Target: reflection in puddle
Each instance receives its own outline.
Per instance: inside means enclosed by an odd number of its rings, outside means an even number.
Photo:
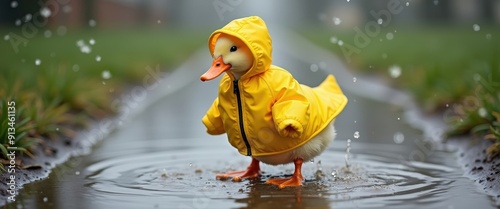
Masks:
[[[348,169],[344,164],[344,152],[328,150],[316,159],[316,163],[304,163],[303,175],[307,179],[302,187],[279,189],[275,186],[263,184],[266,180],[272,177],[292,175],[293,165],[275,166],[262,165],[263,175],[260,179],[238,182],[215,180],[215,173],[242,168],[249,163],[238,159],[246,159],[241,157],[233,158],[234,154],[223,148],[207,149],[203,147],[192,148],[188,150],[172,147],[165,151],[108,159],[88,166],[85,172],[87,184],[93,191],[92,195],[104,198],[118,196],[125,200],[129,196],[133,198],[158,196],[181,208],[190,202],[185,199],[193,200],[192,204],[209,204],[214,200],[231,200],[245,207],[275,207],[280,208],[297,204],[309,207],[337,205],[352,205],[352,200],[356,200],[357,207],[393,204],[400,205],[407,201],[418,200],[425,203],[426,199],[433,200],[435,195],[448,188],[451,181],[434,175],[438,173],[442,176],[453,169],[447,167],[424,163],[410,163],[402,164],[393,159],[365,154],[356,154],[356,159],[352,159]],[[117,201],[116,205],[123,204]]]

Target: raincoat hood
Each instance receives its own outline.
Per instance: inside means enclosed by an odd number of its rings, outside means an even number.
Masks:
[[[272,61],[272,41],[265,23],[260,17],[255,16],[245,17],[246,18],[235,19],[222,28],[215,31],[209,36],[208,46],[211,54],[213,57],[216,42],[219,36],[222,34],[230,35],[239,39],[249,48],[254,58],[254,62],[252,66],[240,79],[248,78],[267,71],[271,65]]]

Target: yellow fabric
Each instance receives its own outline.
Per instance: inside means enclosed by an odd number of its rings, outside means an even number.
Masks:
[[[292,150],[304,144],[325,128],[343,109],[347,103],[347,98],[342,92],[334,77],[330,74],[318,87],[312,88],[298,83],[289,72],[277,66],[271,65],[272,59],[271,55],[272,51],[271,39],[264,21],[257,16],[250,17],[233,20],[221,29],[215,31],[209,38],[209,48],[212,55],[217,37],[222,33],[239,38],[249,47],[255,59],[253,66],[239,79],[238,84],[242,106],[244,130],[253,156],[260,156],[278,154]],[[228,70],[220,82],[218,96],[202,120],[207,129],[207,133],[214,135],[227,133],[230,144],[236,148],[242,155],[247,155],[247,148],[242,137],[239,120],[237,100],[233,85],[234,76]]]

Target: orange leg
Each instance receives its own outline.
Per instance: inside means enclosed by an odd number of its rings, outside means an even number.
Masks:
[[[282,188],[292,186],[301,186],[304,179],[301,173],[301,168],[304,160],[299,158],[294,160],[295,168],[295,170],[293,176],[289,178],[280,178],[270,179],[266,181],[266,184],[272,184],[276,185],[280,188]]]
[[[225,180],[231,177],[233,181],[238,181],[236,182],[242,181],[242,179],[252,178],[256,178],[261,175],[260,170],[259,161],[254,158],[252,158],[251,164],[248,166],[246,170],[229,172],[222,174],[216,174],[216,178],[218,179]]]

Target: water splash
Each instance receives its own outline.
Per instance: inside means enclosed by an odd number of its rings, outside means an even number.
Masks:
[[[350,162],[351,154],[350,152],[351,148],[351,139],[348,139],[347,142],[345,157],[344,156],[345,160],[345,167],[346,167],[348,171],[350,167],[351,166]]]

